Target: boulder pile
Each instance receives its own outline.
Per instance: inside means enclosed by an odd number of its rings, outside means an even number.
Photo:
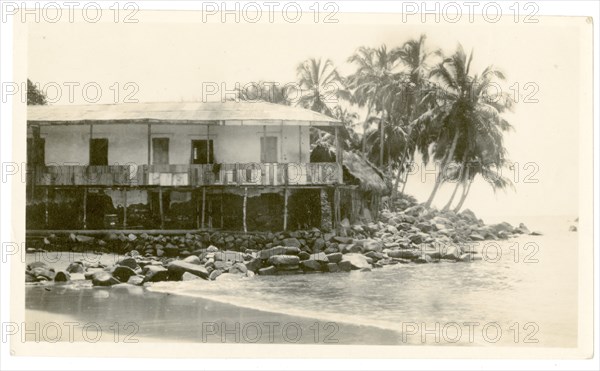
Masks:
[[[71,234],[63,236],[49,235],[37,240],[37,247],[28,248],[29,252],[43,250],[112,252],[126,256],[112,266],[104,266],[98,263],[74,262],[64,271],[56,272],[41,261],[27,265],[26,282],[54,281],[59,282],[87,279],[97,286],[108,286],[125,282],[137,285],[161,281],[202,280],[216,280],[234,277],[250,277],[254,275],[281,275],[326,272],[366,271],[388,265],[413,263],[420,264],[443,261],[468,262],[480,259],[472,245],[481,241],[507,239],[520,234],[540,235],[538,232],[530,232],[524,224],[514,227],[506,222],[487,226],[468,209],[460,213],[444,212],[414,204],[396,212],[385,210],[380,214],[378,222],[351,224],[344,219],[336,233],[327,233],[315,228],[310,230],[269,233],[201,232],[182,235],[114,234],[98,237]]]

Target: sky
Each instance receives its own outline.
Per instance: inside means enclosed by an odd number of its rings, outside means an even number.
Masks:
[[[485,218],[527,215],[578,215],[578,204],[580,128],[593,122],[583,122],[581,103],[592,84],[590,47],[583,44],[582,32],[592,33],[584,19],[542,18],[536,25],[503,21],[493,24],[483,22],[454,24],[402,22],[398,15],[338,15],[339,24],[327,24],[310,22],[265,24],[202,22],[199,13],[170,13],[169,18],[145,14],[138,15],[140,22],[135,24],[104,22],[94,23],[29,23],[28,28],[28,77],[53,94],[53,86],[61,86],[61,97],[55,104],[86,104],[81,87],[88,82],[102,89],[98,103],[123,102],[127,96],[143,101],[197,101],[203,98],[203,86],[216,84],[226,89],[233,89],[236,83],[258,82],[263,80],[290,83],[296,82],[295,69],[300,62],[309,58],[330,58],[342,74],[350,74],[354,68],[346,60],[360,46],[377,47],[385,43],[391,49],[425,32],[428,47],[451,54],[460,42],[467,51],[474,50],[472,69],[476,74],[492,63],[506,74],[505,88],[511,93],[518,91],[518,104],[507,118],[516,129],[505,137],[510,160],[517,163],[518,172],[503,172],[515,182],[515,191],[494,193],[489,185],[481,179],[474,184],[465,206]],[[423,183],[420,172],[410,177],[405,191],[424,202],[432,188],[434,176],[428,175]],[[452,185],[443,186],[434,203],[440,208],[448,199]],[[72,82],[80,83],[74,89],[73,102],[69,102],[68,85]],[[95,92],[92,88],[88,100],[94,98]]]

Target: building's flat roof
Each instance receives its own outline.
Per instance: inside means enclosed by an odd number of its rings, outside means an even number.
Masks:
[[[57,124],[122,123],[167,123],[180,124],[184,123],[199,124],[220,124],[224,123],[232,125],[275,125],[286,124],[291,125],[336,126],[342,124],[337,120],[317,112],[302,108],[263,102],[230,102],[171,102],[69,105],[28,106],[28,124],[50,125]]]

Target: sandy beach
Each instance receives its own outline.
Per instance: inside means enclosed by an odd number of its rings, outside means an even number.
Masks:
[[[99,331],[103,337],[99,341],[150,342],[179,341],[205,343],[218,343],[331,344],[402,344],[399,333],[370,327],[328,322],[245,308],[198,298],[151,292],[144,288],[123,284],[104,289],[94,288],[73,288],[60,285],[28,287],[26,295],[26,323],[40,323],[41,328],[58,325],[63,331],[60,341],[70,341],[69,336],[80,342],[85,336],[95,339]],[[78,323],[70,336],[65,323],[70,321]],[[55,337],[54,332],[48,331],[50,337]],[[91,333],[82,335],[83,331]]]

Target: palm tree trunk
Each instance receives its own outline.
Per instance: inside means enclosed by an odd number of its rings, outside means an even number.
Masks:
[[[363,126],[362,150],[362,154],[363,158],[366,158],[367,142],[367,136],[368,122],[369,118],[372,108],[372,104],[371,102],[368,106],[368,110],[366,116]]]
[[[463,193],[460,200],[458,204],[454,210],[455,213],[458,213],[462,207],[467,197],[471,187],[473,180],[469,180],[471,181],[468,181],[468,185],[463,185]]]
[[[384,166],[384,130],[385,126],[384,121],[384,113],[383,109],[381,114],[380,121],[380,147],[379,164],[381,169],[383,170]]]
[[[442,182],[442,176],[444,172],[444,169],[448,162],[453,158],[457,143],[459,135],[459,130],[457,129],[455,133],[451,147],[449,151],[442,162],[440,169],[438,173],[438,177],[436,179],[433,190],[431,194],[426,203],[426,207],[430,207],[440,186]]]
[[[458,177],[456,186],[448,202],[441,211],[446,211],[450,209],[452,203],[456,195],[458,189],[463,179],[464,167],[465,169],[467,156],[468,151],[465,150],[463,156],[461,166]]]
[[[442,210],[443,211],[448,211],[455,197],[460,184],[462,183],[459,181],[457,181],[455,188],[448,202],[444,207]]]
[[[403,195],[404,193],[407,182],[408,176],[409,174],[407,170],[404,175],[404,177],[403,186],[400,194]]]

